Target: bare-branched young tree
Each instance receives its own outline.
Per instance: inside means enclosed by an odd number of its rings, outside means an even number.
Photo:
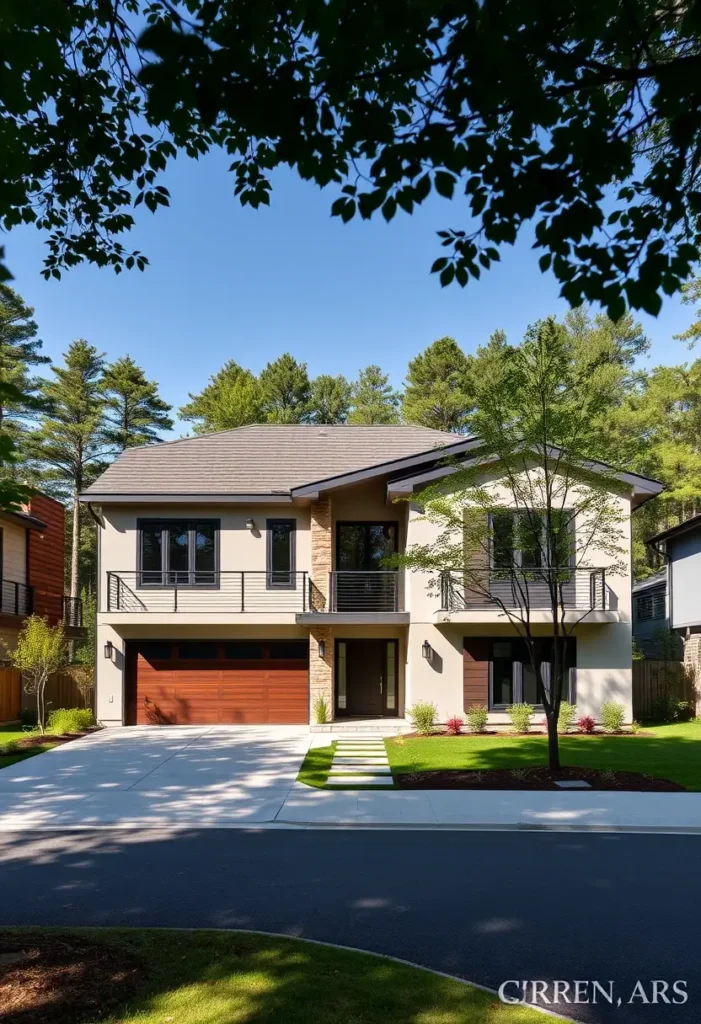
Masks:
[[[479,371],[475,373],[476,409],[471,424],[481,443],[468,462],[447,464],[445,476],[410,499],[421,507],[423,518],[438,527],[434,542],[410,547],[399,560],[406,568],[430,572],[429,584],[447,612],[482,607],[496,608],[526,647],[533,693],[547,716],[549,768],[559,769],[558,719],[569,666],[569,642],[579,623],[610,607],[609,577],[630,573],[626,530],[629,490],[621,479],[620,454],[612,449],[616,442],[603,427],[620,385],[620,370],[599,352],[591,357],[575,350],[566,331],[552,319],[531,327],[519,348],[489,347],[481,353]]]

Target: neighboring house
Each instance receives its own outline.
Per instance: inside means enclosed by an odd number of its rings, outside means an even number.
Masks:
[[[383,717],[402,721],[408,708],[417,701],[435,702],[441,721],[477,702],[489,705],[493,723],[506,722],[505,707],[513,701],[538,699],[523,648],[503,614],[491,603],[475,601],[448,577],[440,590],[427,590],[427,573],[387,571],[384,558],[415,543],[430,543],[437,533],[408,499],[429,480],[447,476],[446,455],[468,460],[478,441],[413,426],[254,425],[229,431],[128,450],[81,496],[99,522],[97,717],[106,725],[158,722],[201,723],[312,723],[315,698],[325,698],[332,719]],[[569,695],[582,712],[597,715],[604,699],[622,700],[631,718],[631,587],[629,570],[620,578],[605,579],[602,569],[574,570],[567,614],[577,625],[569,650]],[[659,492],[662,485],[634,474],[621,474],[616,485],[629,550],[631,509]],[[538,630],[548,631],[543,589],[533,596]],[[503,570],[494,574],[494,586],[503,588]],[[543,659],[549,658],[544,634]]]
[[[26,617],[34,612],[48,618],[52,625],[63,619],[68,638],[78,639],[84,635],[81,600],[64,597],[64,508],[59,502],[44,495],[37,494],[32,497],[23,512],[0,512],[0,640],[12,648]]]
[[[701,515],[697,515],[648,539],[647,544],[664,557],[666,562],[667,615],[669,627],[683,637],[701,631]]]
[[[675,660],[681,658],[683,653],[683,645],[679,636],[671,631],[667,608],[667,572],[665,568],[634,584],[632,589],[633,635],[637,647],[647,658]]]

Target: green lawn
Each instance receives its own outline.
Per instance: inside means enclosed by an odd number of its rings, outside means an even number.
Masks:
[[[13,751],[4,756],[0,753],[0,769],[7,767],[17,762],[45,751],[51,748],[57,744],[48,741],[47,743],[27,749]],[[21,727],[15,724],[0,725],[0,751],[4,748],[6,744],[25,738],[28,734],[23,731]]]
[[[297,780],[315,788],[323,788],[326,784],[334,753],[335,741],[326,747],[310,748],[307,753],[300,769]]]
[[[573,734],[560,738],[562,765],[618,770],[637,771],[677,782],[691,790],[701,790],[701,721],[680,724],[645,726],[645,735],[614,737]],[[395,739],[385,741],[392,773],[445,769],[476,769],[521,768],[547,763],[546,737],[542,735],[506,736],[492,736]]]
[[[421,970],[374,957],[276,937],[206,931],[184,932],[166,930],[0,929],[0,946],[17,949],[16,937],[59,939],[70,949],[70,943],[96,943],[103,951],[104,964],[93,957],[100,979],[76,957],[73,972],[62,971],[62,984],[44,980],[43,988],[22,987],[24,1017],[41,1010],[41,1019],[88,1024],[96,1019],[95,1007],[80,1006],[82,976],[86,976],[86,987],[98,985],[104,1004],[98,1015],[103,1024],[252,1024],[261,1020],[275,1024],[453,1024],[536,1024],[544,1018],[521,1006],[507,1006],[488,993]],[[60,1006],[62,992],[73,1002]]]

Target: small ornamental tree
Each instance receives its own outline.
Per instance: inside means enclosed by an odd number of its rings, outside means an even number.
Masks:
[[[21,672],[26,693],[36,695],[37,709],[37,723],[41,734],[45,732],[46,713],[45,696],[46,683],[51,675],[65,666],[68,659],[67,646],[62,623],[52,627],[46,618],[33,614],[26,621],[19,633],[14,651],[7,647],[8,660]]]
[[[486,605],[496,608],[523,644],[547,722],[550,769],[559,769],[558,719],[566,690],[568,640],[594,604],[603,607],[607,576],[628,572],[623,543],[624,489],[617,476],[623,461],[612,434],[601,427],[621,388],[620,367],[612,363],[607,352],[599,354],[577,347],[566,329],[549,319],[531,328],[517,350],[491,345],[477,354],[474,376],[475,411],[469,426],[480,442],[467,462],[446,462],[443,478],[410,498],[422,511],[422,518],[439,528],[434,542],[411,547],[393,561],[408,568],[430,573],[428,587],[440,595],[443,609]]]

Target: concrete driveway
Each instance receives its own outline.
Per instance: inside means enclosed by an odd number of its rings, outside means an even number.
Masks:
[[[307,726],[228,726],[176,727],[112,728],[66,744],[0,771],[0,829],[28,829],[37,827],[100,826],[149,827],[181,825],[220,826],[235,823],[256,823],[273,820],[290,791],[312,738]]]

